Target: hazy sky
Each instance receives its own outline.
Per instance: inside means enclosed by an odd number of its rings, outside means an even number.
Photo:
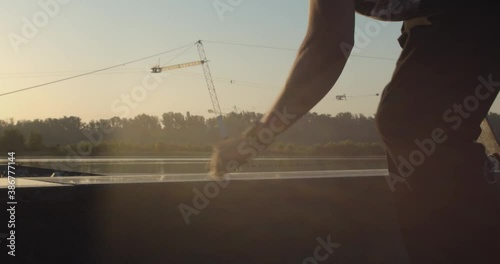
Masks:
[[[307,25],[308,2],[296,0],[215,0],[165,0],[145,1],[133,0],[111,1],[87,0],[51,0],[29,1],[8,0],[0,2],[0,15],[2,19],[0,26],[0,93],[11,91],[130,61],[195,42],[199,39],[217,41],[264,45],[296,49],[300,44]],[[132,117],[140,113],[159,115],[166,111],[187,112],[208,116],[211,104],[202,70],[200,66],[154,75],[162,79],[156,88],[144,89],[143,79],[153,86],[159,81],[149,75],[148,69],[160,60],[165,63],[184,50],[177,51],[100,73],[6,96],[0,97],[0,118],[30,119],[76,115],[86,120],[116,116]],[[205,47],[222,110],[229,113],[235,105],[239,110],[266,112],[279,93],[292,64],[295,52],[291,51],[229,46],[206,42]],[[379,97],[355,97],[348,101],[335,101],[335,95],[344,94],[355,96],[379,93],[388,81],[394,68],[395,61],[357,57],[352,57],[338,83],[327,96],[313,111],[334,114],[343,111],[373,115]],[[360,48],[360,55],[390,58],[397,58],[400,49],[396,40],[399,35],[400,23],[383,24],[357,15],[356,20],[357,31],[369,35],[369,43]],[[197,49],[193,47],[170,63],[174,64],[198,60]],[[214,3],[225,3],[230,9],[222,14],[214,7]],[[125,102],[127,96],[132,102]]]

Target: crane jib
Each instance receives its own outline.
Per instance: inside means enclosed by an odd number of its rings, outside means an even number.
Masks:
[[[206,61],[194,61],[192,62],[184,63],[180,64],[163,67],[161,68],[163,71],[177,69],[189,67],[200,65],[204,63]]]

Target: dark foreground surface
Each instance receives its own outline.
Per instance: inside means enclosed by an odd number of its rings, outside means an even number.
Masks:
[[[137,178],[121,179],[122,184],[111,184],[118,179],[94,177],[92,182],[85,181],[85,177],[45,179],[51,181],[62,182],[68,185],[53,187],[17,187],[16,194],[15,258],[7,255],[6,241],[2,237],[2,255],[13,263],[407,263],[404,249],[401,242],[386,182],[380,171],[372,173],[362,172],[338,172],[278,174],[254,174],[250,177],[235,176],[228,180],[216,182],[203,180],[200,176],[173,177],[145,176],[141,183]],[[6,233],[6,225],[2,224],[1,233]],[[7,202],[2,194],[1,202],[4,206]],[[3,221],[9,221],[6,215]]]

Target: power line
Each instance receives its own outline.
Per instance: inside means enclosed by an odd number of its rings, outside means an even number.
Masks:
[[[210,43],[220,44],[225,45],[239,46],[248,47],[259,48],[274,49],[279,50],[294,51],[298,51],[298,49],[287,48],[281,47],[270,46],[262,45],[251,44],[235,43],[228,42],[216,41],[203,40],[203,42]]]
[[[275,86],[264,84],[239,80],[231,78],[216,76],[214,76],[213,79],[218,80],[223,80],[228,81],[224,84],[232,86],[248,87],[251,88],[257,88],[266,90],[270,91],[272,89],[279,89],[279,86]],[[204,75],[199,74],[190,72],[171,72],[172,75],[179,75],[192,78],[200,79],[204,79]],[[218,84],[221,85],[221,83]]]
[[[164,54],[171,52],[187,47],[190,47],[177,55],[167,63],[167,64],[174,60],[191,48],[196,43],[192,43],[173,49],[165,51],[145,57],[115,65],[104,68],[83,73],[53,81],[32,86],[8,92],[0,94],[0,97],[45,86],[81,77],[98,73],[123,66],[140,61],[152,58]],[[276,50],[292,51],[296,52],[298,49],[287,48],[274,46],[251,44],[238,43],[219,41],[214,41],[206,40],[203,42],[225,45],[237,46],[255,48],[273,49]],[[351,56],[372,59],[387,60],[394,61],[398,59],[392,58],[380,57],[355,54],[351,54]],[[129,73],[126,68],[122,71],[110,72],[108,74]],[[60,74],[59,76],[64,76],[64,74]],[[35,76],[38,77],[44,77],[42,76]],[[27,77],[26,75],[21,77]]]
[[[32,72],[0,72],[0,79],[4,78],[19,77],[39,77],[59,75],[59,76],[70,75],[74,75],[82,73],[88,71],[86,70],[61,70],[59,71],[54,71]],[[143,68],[125,68],[127,69],[117,70],[116,72],[120,71],[135,70],[139,71],[139,70],[143,71],[145,69]],[[172,55],[166,56],[161,57],[163,58],[168,58],[176,56],[176,54]]]
[[[218,41],[214,41],[204,40],[204,42],[225,45],[236,46],[247,47],[260,48],[271,49],[289,51],[293,51],[297,53],[298,49],[287,48],[281,47],[271,46],[252,44],[237,43]],[[397,60],[396,58],[392,58],[373,56],[364,55],[356,54],[352,54],[352,52],[350,56],[354,57],[358,57],[372,59],[395,61]]]
[[[12,78],[37,77],[62,76],[66,76],[76,74],[75,71],[60,71],[56,72],[46,72],[24,73],[0,73],[0,78],[10,78],[12,77],[6,77],[1,75],[14,75]],[[292,51],[296,52],[298,49],[287,48],[281,47],[262,45],[249,44],[218,41],[213,41],[205,40],[204,42],[217,44],[237,46],[256,48],[262,48],[280,50],[288,51]],[[350,56],[366,58],[373,59],[388,60],[393,61],[398,60],[394,58],[390,58],[374,56],[363,55],[351,54]],[[125,69],[122,71],[110,72],[104,74],[109,74],[128,73],[127,71],[131,72],[136,70],[138,71],[143,69]],[[154,57],[159,54],[155,54],[150,57]],[[123,63],[119,66],[124,65]]]
[[[111,66],[104,68],[80,74],[65,78],[57,80],[36,85],[16,90],[0,94],[0,97],[12,94],[45,86],[77,78],[97,73],[115,68],[121,67],[129,64],[148,59],[162,55],[171,52],[188,47],[187,49],[180,53],[168,62],[172,61],[178,57],[183,54],[192,47],[193,47],[195,43],[190,44],[186,45],[180,47],[165,51],[152,55],[138,59]]]
[[[9,77],[4,77],[0,76],[0,80],[3,79],[29,78],[40,78],[53,77],[70,76],[84,73],[84,71],[70,71],[66,72],[49,72],[31,73],[27,73],[23,75],[19,74],[13,75]],[[143,72],[148,69],[144,68],[129,68],[131,69],[126,69],[110,71],[95,73],[93,74],[96,75],[100,75],[121,74],[127,74],[134,73]]]

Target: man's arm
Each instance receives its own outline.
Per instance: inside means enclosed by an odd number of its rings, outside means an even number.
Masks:
[[[265,124],[276,123],[279,119],[275,112],[282,114],[286,112],[290,116],[295,116],[291,121],[282,123],[276,126],[287,128],[307,113],[330,91],[342,72],[348,58],[350,50],[346,50],[345,47],[354,47],[354,0],[310,0],[309,24],[307,32],[282,93],[272,108],[260,121]]]
[[[354,40],[354,0],[310,0],[310,8],[309,27],[283,91],[281,95],[270,111],[262,118],[261,123],[256,125],[237,138],[225,140],[215,147],[210,164],[211,174],[219,176],[232,171],[256,157],[257,153],[265,149],[279,133],[283,132],[315,106],[328,92],[338,79],[346,63],[350,51],[346,51],[344,47],[352,47]],[[269,139],[269,131],[274,134]]]

